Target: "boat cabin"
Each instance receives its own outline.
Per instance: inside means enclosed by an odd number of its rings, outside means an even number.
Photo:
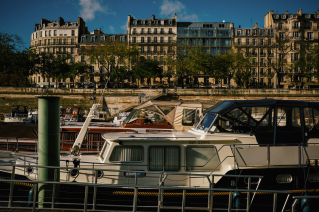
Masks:
[[[204,110],[211,107],[213,104],[200,103],[196,102],[166,101],[149,101],[132,110],[130,114],[124,121],[122,125],[126,128],[162,128],[173,129],[179,131],[187,131],[192,128],[193,125],[199,121],[199,118]]]
[[[269,99],[265,99],[261,100],[245,100],[223,101],[204,112],[204,116],[198,125],[197,125],[191,130],[195,133],[211,134],[212,133],[231,133],[255,135],[258,144],[271,144],[275,145],[290,144],[290,145],[306,143],[309,139],[315,138],[319,138],[319,103],[311,102],[292,101]]]

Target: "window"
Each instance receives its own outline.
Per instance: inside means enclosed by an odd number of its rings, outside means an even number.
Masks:
[[[156,61],[157,61],[157,56],[154,56],[153,60]],[[154,53],[155,51],[156,47],[155,49],[154,47]]]
[[[154,34],[157,34],[157,28],[154,28]]]
[[[283,30],[284,28],[284,23],[278,23],[278,29]]]
[[[70,62],[75,62],[74,57],[71,57],[70,60]]]
[[[133,21],[133,24],[136,25],[137,25],[137,21]]]
[[[142,46],[141,49],[141,53],[144,53],[144,46]]]
[[[125,41],[125,36],[120,36],[120,41],[123,42]]]
[[[187,126],[192,126],[199,121],[199,111],[195,109],[183,109],[182,125]]]
[[[142,21],[143,26],[145,23],[145,21]]]
[[[241,34],[241,30],[237,30],[237,36],[240,36]]]
[[[81,62],[85,62],[85,56],[82,55],[81,58]]]
[[[314,39],[313,34],[313,32],[307,32],[307,40],[313,40]]]
[[[160,37],[160,43],[164,43],[164,37]]]
[[[186,170],[215,170],[220,163],[220,160],[218,154],[216,154],[217,151],[215,146],[187,146],[186,151]]]
[[[150,168],[149,166],[150,171],[179,171],[180,169],[180,148],[177,146],[151,146],[149,149],[149,162]]]
[[[160,31],[161,34],[164,34],[164,28],[161,28]]]
[[[49,36],[51,36],[51,30],[49,30]]]
[[[74,36],[75,36],[75,30],[72,30],[71,35]]]
[[[169,28],[169,34],[172,34],[172,28]]]
[[[154,43],[157,43],[157,37],[154,37]]]
[[[256,39],[253,39],[252,42],[252,43],[255,47],[256,43]]]
[[[293,22],[293,29],[299,29],[300,27],[300,22]]]
[[[241,39],[238,39],[238,45],[241,45]]]
[[[172,43],[172,37],[168,37],[168,42],[171,43]]]
[[[246,39],[246,45],[249,45],[249,39]]]
[[[150,35],[151,32],[151,28],[148,28],[148,32]]]
[[[144,43],[144,37],[141,37],[141,43]]]
[[[164,25],[164,20],[161,20],[161,25]]]
[[[115,146],[112,152],[109,160],[111,161],[109,162],[142,162],[144,159],[144,151],[142,146]]]
[[[63,44],[67,44],[67,40],[65,39],[63,39]]]
[[[81,42],[86,42],[86,36],[82,36],[81,38]]]
[[[304,29],[312,29],[312,23],[310,22],[305,22],[304,25]]]
[[[264,39],[260,39],[260,45],[264,45]]]
[[[300,37],[300,32],[293,32],[293,37],[296,38]]]
[[[57,36],[57,30],[54,30],[54,36]]]
[[[151,37],[147,37],[147,43],[151,43]]]
[[[154,53],[157,53],[157,46],[154,46],[153,50],[154,48]]]
[[[268,45],[271,46],[272,45],[272,41],[269,37],[268,41]]]
[[[144,34],[144,28],[141,29],[141,34]]]
[[[74,54],[74,49],[75,48],[71,47],[71,54]]]
[[[96,38],[97,37],[93,36],[91,38],[91,42],[95,42]]]
[[[151,53],[151,47],[149,45],[147,48],[147,53]]]
[[[101,36],[100,39],[101,42],[104,42],[105,40],[105,36]]]
[[[42,37],[42,33],[43,31],[40,32],[40,37]]]
[[[48,45],[50,45],[50,39],[48,39]]]
[[[172,20],[169,20],[169,24],[172,25]]]

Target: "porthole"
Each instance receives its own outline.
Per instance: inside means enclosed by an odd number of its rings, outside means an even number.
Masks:
[[[293,177],[289,174],[281,174],[280,176],[279,174],[276,178],[277,183],[291,183],[293,179]]]

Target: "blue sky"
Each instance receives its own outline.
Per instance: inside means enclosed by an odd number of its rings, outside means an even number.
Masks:
[[[223,21],[234,23],[235,28],[239,25],[243,27],[253,27],[254,23],[258,23],[259,27],[264,27],[264,15],[270,10],[274,10],[274,12],[283,13],[287,10],[291,13],[296,13],[298,9],[302,8],[304,13],[314,13],[319,7],[319,0],[238,0],[138,0],[46,0],[0,0],[0,31],[20,35],[25,43],[25,47],[29,47],[31,34],[34,30],[35,23],[41,23],[41,18],[58,21],[58,17],[63,17],[65,21],[77,21],[77,17],[83,17],[90,32],[101,27],[104,33],[125,33],[126,29],[127,15],[129,14],[136,18],[151,18],[152,13],[158,18],[164,18],[171,17],[177,12],[178,21],[220,22]]]

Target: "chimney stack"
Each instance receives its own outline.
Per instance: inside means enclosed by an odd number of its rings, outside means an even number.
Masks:
[[[156,20],[155,19],[155,15],[152,15],[152,21]]]
[[[258,28],[258,23],[255,23],[254,28]]]

